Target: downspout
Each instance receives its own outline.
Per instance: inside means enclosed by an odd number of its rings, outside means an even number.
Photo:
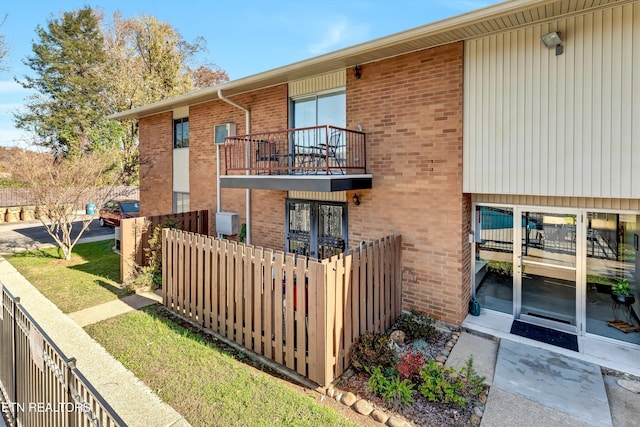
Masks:
[[[227,98],[222,94],[222,90],[220,88],[217,93],[219,99],[245,112],[245,134],[251,134],[250,123],[250,119],[251,117],[249,109]],[[246,216],[246,244],[251,245],[251,190],[247,188],[245,196]],[[217,189],[217,211],[220,212],[221,208],[220,181],[218,170]],[[246,174],[247,175],[251,174],[247,169]],[[247,150],[249,150],[248,146]]]

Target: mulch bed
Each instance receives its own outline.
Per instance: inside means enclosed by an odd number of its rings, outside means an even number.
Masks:
[[[461,408],[456,405],[429,401],[416,391],[413,397],[415,401],[410,405],[406,405],[399,407],[394,407],[382,398],[370,392],[365,385],[370,376],[367,372],[359,372],[348,378],[341,378],[335,386],[342,391],[350,392],[361,398],[366,399],[389,415],[398,414],[417,426],[432,426],[436,427],[467,426],[472,425],[470,420],[476,401],[469,401],[466,408]],[[441,332],[439,338],[429,343],[430,353],[435,356],[442,354],[446,344],[452,337],[451,332]]]

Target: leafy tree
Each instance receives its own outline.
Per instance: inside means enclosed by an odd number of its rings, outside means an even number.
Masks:
[[[213,68],[213,69],[207,66],[201,66],[196,69],[192,71],[192,77],[194,88],[198,90],[217,85],[221,83],[229,80],[228,74],[224,70]]]
[[[195,71],[188,65],[193,62],[196,55],[204,50],[204,39],[198,38],[192,43],[187,42],[176,30],[166,23],[158,21],[155,17],[145,15],[125,20],[118,11],[104,30],[105,44],[110,66],[109,74],[113,83],[113,87],[109,95],[113,111],[121,111],[155,102],[193,90],[227,81],[228,77],[226,72],[215,67],[201,65]],[[123,132],[122,146],[126,181],[131,184],[136,182],[140,161],[137,147],[138,135],[137,121],[125,120],[122,122]]]
[[[17,81],[25,88],[35,90],[36,94],[28,98],[25,111],[15,114],[17,127],[35,133],[39,138],[39,144],[50,149],[59,157],[78,154],[84,151],[111,146],[119,131],[119,125],[105,120],[108,110],[105,95],[111,90],[106,73],[107,63],[103,37],[99,27],[99,17],[89,6],[77,11],[63,13],[61,17],[48,22],[46,29],[38,25],[36,32],[38,39],[32,46],[33,55],[26,58],[24,62],[36,74]]]
[[[19,152],[12,166],[12,174],[21,185],[29,189],[32,200],[39,218],[47,232],[55,241],[62,251],[66,260],[70,260],[73,248],[79,239],[89,226],[93,218],[78,213],[74,208],[86,200],[93,200],[99,207],[108,199],[120,196],[114,192],[121,180],[121,171],[116,153],[111,150],[82,151],[72,156],[56,157],[50,154],[26,150]],[[76,237],[72,238],[72,231],[79,223],[80,229]]]

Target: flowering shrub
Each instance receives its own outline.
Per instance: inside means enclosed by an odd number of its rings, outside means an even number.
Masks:
[[[413,380],[419,379],[420,370],[426,363],[425,359],[423,355],[419,353],[415,353],[411,350],[408,350],[407,352],[401,355],[397,363],[396,367],[399,373],[402,377],[406,379]]]

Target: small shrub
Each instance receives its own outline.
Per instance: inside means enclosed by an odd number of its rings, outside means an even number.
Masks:
[[[422,313],[413,309],[410,313],[403,313],[397,321],[395,327],[405,332],[408,340],[413,341],[411,340],[423,339],[427,341],[432,342],[438,338],[439,334],[433,325],[433,320]]]
[[[397,408],[401,405],[408,405],[413,403],[414,385],[410,380],[401,378],[398,374],[387,376],[383,373],[381,366],[376,366],[372,371],[371,375],[367,383],[367,388],[373,393],[384,398],[387,402]]]
[[[415,353],[411,350],[410,350],[400,356],[397,363],[397,370],[402,378],[412,380],[412,381],[418,379],[419,377],[420,370],[426,363],[425,359],[423,355],[419,353]]]
[[[466,385],[465,387],[471,395],[478,395],[482,391],[484,382],[486,377],[479,375],[473,366],[473,358],[474,357],[470,356],[466,363],[466,366],[460,370],[460,372],[466,380]]]
[[[456,404],[462,408],[466,407],[470,398],[477,395],[482,391],[483,385],[484,377],[479,376],[473,367],[473,360],[471,356],[467,361],[466,366],[461,369],[458,373],[452,368],[447,368],[439,365],[431,358],[420,372],[420,377],[422,381],[418,389],[421,394],[428,400],[433,401]]]
[[[129,281],[125,284],[125,288],[128,292],[132,292],[139,288],[147,288],[154,290],[162,286],[162,229],[166,228],[179,229],[179,223],[176,219],[170,218],[166,218],[163,222],[154,228],[148,241],[149,245],[145,250],[148,257],[146,266],[137,266],[133,279]]]
[[[379,333],[367,332],[359,337],[353,345],[351,351],[351,363],[354,368],[360,371],[378,366],[391,366],[395,363],[396,354],[391,345],[391,341],[389,337]]]

